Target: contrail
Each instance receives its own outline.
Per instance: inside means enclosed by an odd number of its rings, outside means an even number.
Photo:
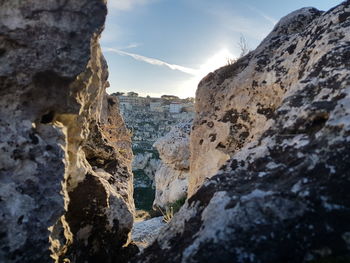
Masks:
[[[278,21],[272,17],[270,16],[269,16],[260,10],[252,6],[248,5],[246,5],[247,7],[253,11],[255,11],[257,13],[272,24],[275,25],[276,25]]]
[[[191,75],[197,75],[198,71],[194,69],[174,64],[172,64],[159,60],[160,59],[151,58],[136,54],[123,51],[118,49],[110,48],[103,48],[104,51],[118,53],[116,54],[122,55],[129,56],[135,59],[136,60],[145,62],[154,65],[167,67],[173,70],[177,70]]]

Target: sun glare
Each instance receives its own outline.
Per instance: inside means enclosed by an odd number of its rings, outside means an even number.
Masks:
[[[178,94],[181,94],[181,97],[194,97],[196,92],[197,86],[201,79],[211,72],[212,72],[221,67],[226,65],[228,60],[237,57],[237,55],[233,55],[228,49],[224,48],[212,56],[207,59],[199,68],[196,72],[195,76],[192,77],[188,80],[180,84],[178,88]]]

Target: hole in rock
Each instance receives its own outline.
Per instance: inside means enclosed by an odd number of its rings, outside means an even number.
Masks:
[[[326,123],[329,118],[329,117],[328,113],[321,113],[313,118],[310,122],[306,124],[306,127],[309,134],[314,134],[316,133],[324,127]]]
[[[6,50],[2,48],[0,48],[0,56],[3,56],[6,52]]]
[[[49,112],[43,115],[40,122],[44,124],[46,124],[51,123],[54,119],[55,114],[54,111],[49,111]]]

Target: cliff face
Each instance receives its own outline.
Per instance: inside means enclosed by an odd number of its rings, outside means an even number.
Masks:
[[[73,262],[93,261],[97,259],[107,262],[120,259],[119,250],[128,240],[128,234],[133,224],[132,176],[130,169],[130,138],[123,134],[126,128],[116,110],[117,106],[115,99],[106,97],[105,90],[107,86],[107,66],[99,48],[98,40],[106,15],[106,3],[102,0],[35,1],[31,0],[0,1],[0,180],[0,219],[2,227],[0,238],[0,262],[48,262],[69,260]]]
[[[188,174],[184,174],[184,171],[179,170],[175,171],[167,165],[161,162],[157,149],[153,146],[156,141],[162,137],[166,136],[174,125],[193,119],[194,114],[193,109],[193,101],[186,99],[168,99],[174,96],[167,96],[160,98],[139,97],[129,96],[118,96],[122,114],[127,126],[131,130],[132,136],[132,145],[134,156],[132,167],[135,179],[134,190],[135,205],[137,209],[146,210],[152,210],[152,204],[155,197],[155,185],[157,180],[161,190],[168,191],[170,182],[171,184],[172,192],[163,193],[159,191],[157,195],[155,205],[159,205],[164,206],[171,195],[171,200],[178,197],[180,192],[187,191],[187,180]],[[159,199],[164,197],[164,202]],[[173,106],[179,106],[173,110]],[[175,185],[178,181],[181,185]],[[188,163],[187,168],[181,170],[188,170]],[[159,175],[155,178],[156,173]]]
[[[166,228],[162,230],[156,241],[134,261],[144,262],[303,262],[325,258],[332,260],[350,255],[350,191],[350,118],[350,0],[324,13],[312,8],[301,9],[283,18],[258,48],[231,65],[219,69],[202,80],[197,91],[196,117],[191,136],[191,169],[190,186],[192,195]],[[206,171],[206,163],[211,168]]]
[[[190,155],[189,146],[189,142],[192,120],[174,126],[170,132],[165,136],[156,141],[154,145],[158,151],[161,159],[161,163],[155,174],[155,184],[156,190],[155,199],[153,203],[153,207],[166,207],[167,205],[187,196],[188,181],[189,173],[189,161]]]
[[[196,115],[191,136],[191,173],[189,194],[192,195],[203,183],[205,178],[213,176],[223,164],[238,151],[251,142],[257,141],[266,130],[274,124],[273,115],[276,109],[280,107],[291,86],[295,85],[299,82],[306,69],[311,66],[314,61],[309,61],[309,57],[317,59],[323,53],[315,54],[317,47],[325,54],[333,46],[325,44],[315,43],[316,39],[310,39],[305,35],[301,40],[299,34],[307,34],[308,32],[302,33],[310,22],[321,14],[317,9],[303,9],[282,19],[276,27],[255,51],[240,59],[235,63],[208,75],[200,83],[196,93]],[[315,32],[314,35],[321,35],[325,32]]]

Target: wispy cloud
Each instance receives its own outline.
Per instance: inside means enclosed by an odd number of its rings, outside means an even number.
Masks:
[[[128,52],[119,49],[109,48],[104,48],[102,49],[106,52],[112,52],[116,53],[120,55],[132,57],[133,59],[147,63],[152,65],[161,66],[169,68],[173,70],[177,70],[191,75],[195,75],[199,72],[197,70],[190,68],[174,64],[171,64],[161,60],[144,56],[141,55]]]
[[[128,45],[121,48],[118,49],[120,50],[131,49],[136,48],[142,46],[142,44],[140,43],[132,43],[128,44]]]
[[[144,5],[155,1],[153,0],[109,0],[108,3],[109,7],[111,8],[115,8],[115,9],[124,11],[129,10],[135,7],[140,5]]]
[[[279,20],[277,20],[270,16],[258,9],[252,6],[248,5],[246,5],[247,7],[258,14],[266,20],[270,22],[271,24],[276,25],[278,21]]]

